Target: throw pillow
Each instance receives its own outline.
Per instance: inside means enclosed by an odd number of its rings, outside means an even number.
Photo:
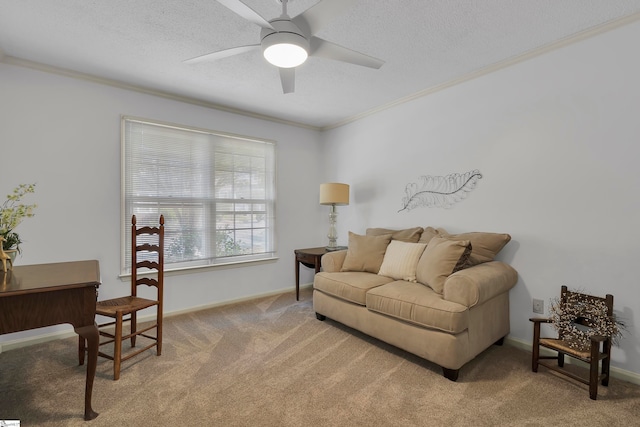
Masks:
[[[391,240],[391,234],[376,236],[364,236],[349,232],[349,240],[347,252],[341,271],[359,271],[375,273],[377,274],[382,263],[387,247]]]
[[[392,240],[388,246],[381,266],[378,274],[398,280],[403,280],[411,282],[416,282],[416,267],[421,256],[427,245],[422,243],[410,243],[397,240]]]
[[[366,231],[366,235],[371,236],[384,235],[388,234],[392,234],[392,240],[398,240],[406,242],[416,243],[420,238],[423,231],[423,227],[415,227],[407,229],[397,230],[381,228],[368,228]]]
[[[496,256],[511,239],[510,234],[501,233],[473,232],[458,234],[450,234],[440,228],[438,230],[440,236],[450,240],[467,241],[471,242],[472,250],[467,266],[471,266],[494,260]]]
[[[430,241],[419,260],[416,270],[417,281],[432,288],[436,293],[443,294],[445,280],[453,273],[464,268],[468,258],[472,250],[472,244],[468,241],[450,240],[440,237],[434,237]]]

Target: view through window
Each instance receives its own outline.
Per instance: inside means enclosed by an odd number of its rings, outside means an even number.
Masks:
[[[122,228],[122,269],[124,274],[130,272],[131,215],[136,215],[138,225],[157,225],[161,213],[165,219],[165,265],[167,269],[185,268],[272,258],[275,250],[274,226],[275,194],[275,142],[162,123],[129,117],[122,117],[123,207]]]

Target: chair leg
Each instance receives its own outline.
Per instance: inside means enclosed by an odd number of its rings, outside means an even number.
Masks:
[[[116,318],[114,344],[114,352],[113,356],[114,362],[114,380],[118,380],[120,375],[121,362],[122,348],[122,338],[123,318],[123,314],[119,310],[116,314]]]
[[[532,372],[538,372],[539,350],[540,350],[539,346],[540,332],[540,323],[535,321],[534,326],[534,336],[532,346]]]
[[[131,347],[135,347],[137,334],[136,336],[135,334],[137,330],[137,314],[138,313],[134,312],[130,314],[130,323],[131,343]]]
[[[590,364],[590,372],[589,391],[590,397],[593,401],[597,399],[598,379],[598,360],[592,361]]]
[[[563,367],[564,365],[564,358],[565,354],[562,352],[558,351],[557,359],[558,361],[558,365],[559,367]]]
[[[162,352],[162,342],[163,322],[163,318],[162,313],[160,309],[158,309],[157,316],[157,326],[156,330],[157,336],[156,334],[157,342],[157,356],[160,356]]]
[[[602,371],[603,377],[601,383],[604,386],[608,386],[610,371],[610,351],[611,341],[604,341],[604,348],[603,352],[608,355],[602,361]]]
[[[590,361],[590,370],[589,391],[590,397],[593,401],[597,399],[597,391],[599,379],[598,371],[599,369],[599,343],[593,341],[591,342]]]
[[[79,336],[78,338],[79,346],[78,344],[78,349],[79,365],[83,365],[85,360],[85,353],[86,343],[85,339],[81,336]]]

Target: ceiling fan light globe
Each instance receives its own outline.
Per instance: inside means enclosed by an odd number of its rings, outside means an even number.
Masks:
[[[263,54],[266,60],[270,63],[281,68],[291,68],[296,67],[305,62],[308,57],[308,52],[298,45],[283,43],[273,45],[265,49]]]
[[[308,56],[309,47],[309,43],[307,39],[296,32],[290,31],[285,32],[272,32],[265,35],[262,39],[262,43],[263,55],[268,62],[280,68],[291,68],[296,67],[305,62]]]

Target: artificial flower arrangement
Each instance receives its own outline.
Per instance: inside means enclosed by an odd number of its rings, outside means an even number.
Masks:
[[[22,242],[19,236],[14,230],[22,221],[25,218],[34,216],[34,211],[37,206],[36,204],[27,205],[21,202],[22,198],[29,193],[35,193],[35,183],[33,184],[21,184],[13,190],[12,194],[7,195],[7,199],[2,205],[0,209],[0,234],[4,239],[2,246],[5,251],[14,249],[19,253],[21,252],[20,245]]]
[[[608,308],[603,300],[593,300],[580,291],[570,291],[563,302],[562,298],[551,299],[550,316],[554,328],[561,335],[569,347],[581,351],[588,351],[590,347],[591,336],[601,336],[610,337],[613,344],[618,344],[626,327],[625,322],[613,315],[608,317]],[[579,318],[588,319],[590,327],[586,329],[575,323]]]

